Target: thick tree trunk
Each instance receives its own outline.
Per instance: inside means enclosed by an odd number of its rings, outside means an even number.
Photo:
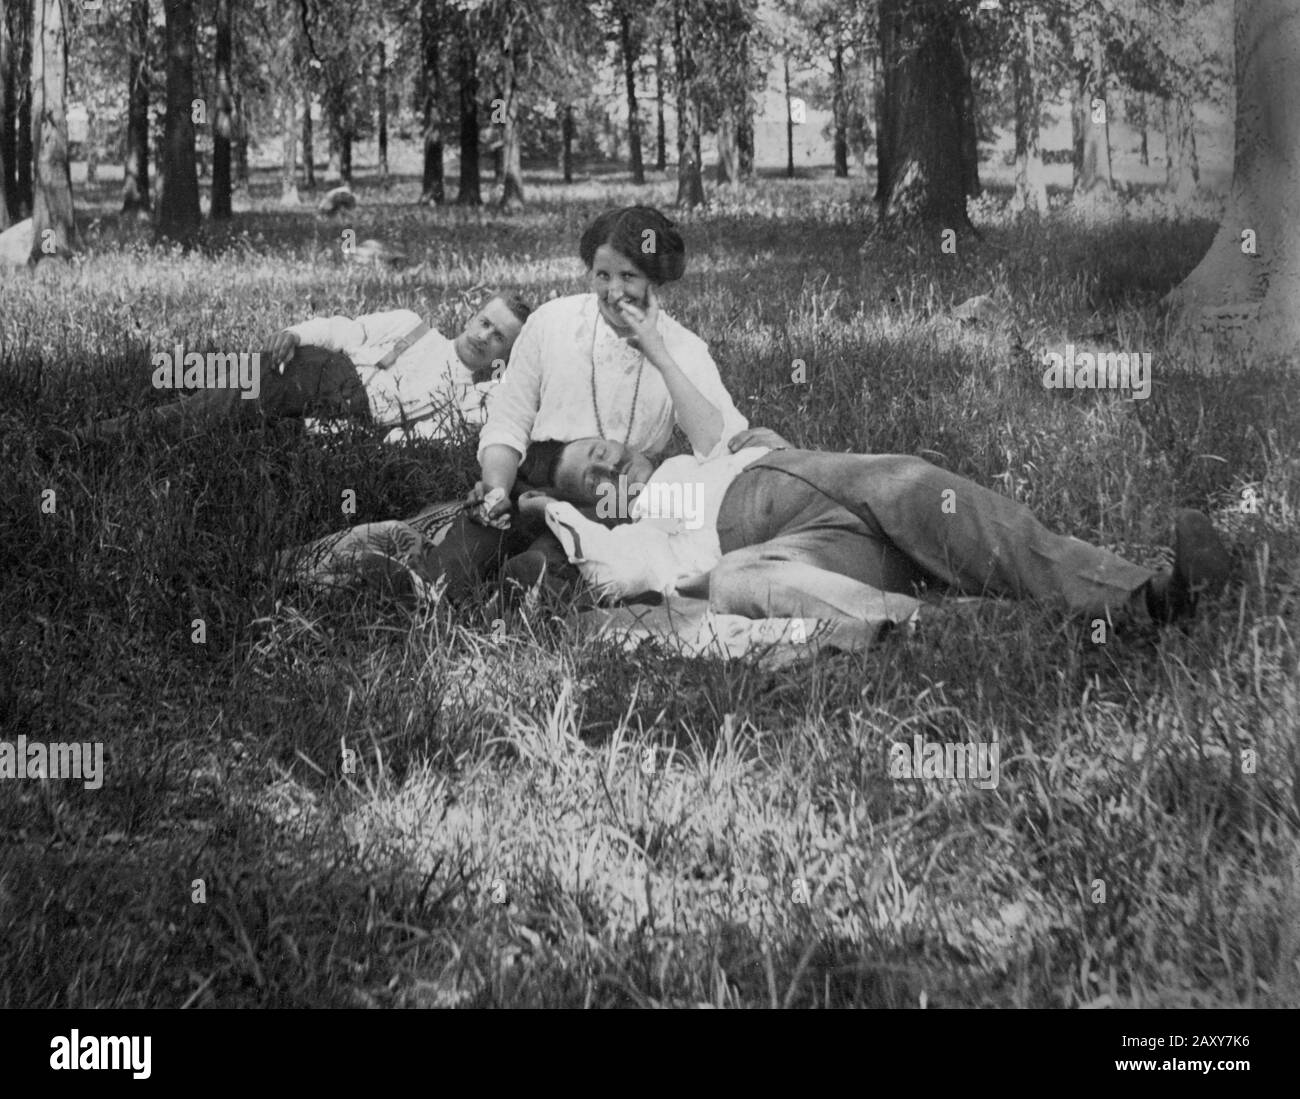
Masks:
[[[382,40],[377,45],[378,63],[376,95],[377,99],[377,169],[380,182],[387,183],[389,175],[388,91],[389,75],[386,43]]]
[[[66,258],[75,245],[76,237],[71,184],[65,99],[67,79],[67,30],[65,22],[65,0],[38,0],[33,27],[32,93],[34,114],[38,125],[35,150],[36,172],[33,214],[33,242],[30,261],[33,265],[53,255]]]
[[[664,58],[662,42],[656,41],[656,101],[657,121],[656,144],[656,169],[661,172],[666,171],[666,148],[665,101],[665,87],[663,78]]]
[[[1166,189],[1174,193],[1177,200],[1185,200],[1193,195],[1199,183],[1199,168],[1194,135],[1192,108],[1187,96],[1179,94],[1174,97],[1166,116],[1169,124],[1166,133]]]
[[[674,50],[676,54],[678,130],[678,183],[676,203],[690,208],[704,203],[702,171],[699,155],[699,124],[697,107],[693,100],[693,62],[686,34],[685,15],[683,11],[684,0],[674,0]]]
[[[519,103],[516,66],[512,36],[507,43],[502,59],[504,114],[501,151],[503,190],[500,204],[502,208],[511,210],[523,208],[525,201],[522,175],[521,138],[519,127]]]
[[[636,91],[635,69],[639,45],[632,32],[631,17],[625,9],[620,14],[619,24],[620,46],[623,63],[628,120],[629,163],[633,184],[645,184],[645,177],[641,143],[641,130]]]
[[[303,115],[301,127],[301,158],[303,170],[302,177],[304,189],[311,191],[315,189],[316,183],[315,172],[314,127],[312,116],[313,96],[310,81],[305,81],[303,89]]]
[[[194,58],[195,54],[193,0],[165,0],[167,60],[166,116],[161,170],[163,178],[158,215],[158,228],[163,236],[185,243],[192,241],[200,226],[200,204],[195,152],[195,132],[192,117],[192,105],[194,97]]]
[[[964,164],[963,118],[959,107],[966,95],[966,58],[960,47],[960,16],[941,0],[881,0],[880,27],[883,79],[878,132],[879,168],[877,195],[881,224],[886,227],[927,226],[956,229],[969,228],[965,203],[970,171]]]
[[[147,215],[150,205],[149,156],[149,63],[148,52],[150,21],[148,0],[133,0],[130,13],[130,23],[127,42],[128,101],[122,212]]]
[[[1237,0],[1235,12],[1235,46],[1237,99],[1233,181],[1226,214],[1206,256],[1170,297],[1182,309],[1181,322],[1186,328],[1227,323],[1261,355],[1284,357],[1292,367],[1300,365],[1300,162],[1300,9],[1291,0]]]
[[[958,93],[955,108],[959,115],[962,139],[961,160],[963,192],[967,197],[976,197],[982,192],[978,172],[979,161],[978,144],[978,117],[973,77],[969,63],[966,59],[969,55],[961,41],[961,29],[959,28],[959,45],[962,61],[958,84]]]
[[[459,186],[457,205],[481,206],[479,151],[478,99],[479,86],[476,48],[467,34],[461,37],[458,54],[459,80],[460,130],[459,138],[460,156]]]
[[[423,162],[421,203],[440,205],[445,199],[442,85],[440,63],[441,8],[437,0],[422,0],[420,12],[421,22],[421,85],[423,96]]]
[[[832,67],[832,106],[834,135],[833,140],[834,174],[837,178],[847,178],[849,174],[847,128],[847,101],[845,85],[844,56],[843,43],[837,26],[835,47],[831,57]]]
[[[296,170],[298,125],[295,116],[295,107],[294,96],[290,88],[286,86],[281,89],[279,97],[279,117],[282,139],[282,154],[280,178],[280,203],[284,206],[297,206],[300,201]]]
[[[1025,12],[1021,21],[1021,35],[1013,56],[1012,68],[1015,126],[1015,147],[1016,159],[1015,190],[1011,205],[1012,213],[1026,212],[1039,217],[1048,211],[1048,204],[1043,163],[1040,150],[1040,107],[1036,74],[1036,56],[1032,13]]]
[[[1112,186],[1111,164],[1109,138],[1109,106],[1107,102],[1107,85],[1102,44],[1099,35],[1093,39],[1092,57],[1089,78],[1081,86],[1081,101],[1077,107],[1079,155],[1079,167],[1074,188],[1076,194],[1087,194],[1097,191],[1109,191]]]
[[[213,156],[210,216],[211,220],[228,220],[232,215],[231,144],[233,130],[233,103],[231,79],[231,47],[232,13],[231,0],[216,0],[215,28],[216,114],[213,136]]]

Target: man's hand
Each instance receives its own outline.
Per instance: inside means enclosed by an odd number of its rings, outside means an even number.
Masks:
[[[269,349],[272,359],[272,364],[282,375],[284,365],[292,359],[301,342],[299,336],[288,329],[279,333],[272,341]]]
[[[546,490],[538,489],[530,489],[520,494],[516,501],[516,508],[521,518],[544,522],[546,505],[556,501]]]
[[[784,449],[791,449],[791,444],[778,434],[770,429],[764,428],[750,428],[735,434],[728,443],[728,448],[731,453],[735,453],[742,449],[749,447],[764,446],[775,450]]]
[[[504,489],[488,485],[480,480],[468,494],[467,501],[471,506],[469,516],[472,521],[499,530],[507,530],[511,523],[509,494]]]
[[[668,353],[658,329],[659,306],[653,285],[647,291],[647,306],[643,309],[630,299],[625,298],[617,304],[625,322],[633,331],[627,338],[628,344],[639,350],[655,365],[658,359]]]

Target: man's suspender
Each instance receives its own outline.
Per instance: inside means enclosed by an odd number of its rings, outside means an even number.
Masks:
[[[375,368],[386,369],[394,364],[399,357],[430,330],[429,324],[422,319],[418,325],[395,343],[387,354],[373,364]]]

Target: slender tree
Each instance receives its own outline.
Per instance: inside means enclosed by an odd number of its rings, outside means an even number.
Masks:
[[[628,136],[630,169],[633,184],[644,184],[645,176],[642,155],[641,127],[636,90],[636,67],[641,45],[641,34],[634,26],[635,14],[624,4],[620,4],[618,10],[619,44],[622,61],[628,117]]]
[[[158,213],[158,228],[163,236],[185,243],[192,241],[200,226],[200,204],[195,152],[195,134],[193,118],[195,49],[193,0],[164,0],[167,59],[166,108],[161,169],[163,178]]]
[[[656,100],[657,129],[656,134],[656,170],[662,172],[666,170],[666,151],[667,147],[665,117],[664,53],[662,43],[657,38],[655,50]]]
[[[229,220],[232,215],[232,176],[231,145],[233,130],[233,102],[231,72],[231,59],[232,9],[231,0],[215,0],[215,24],[216,113],[213,135],[212,185],[210,215],[211,220]]]
[[[377,143],[378,173],[381,183],[387,183],[389,175],[389,143],[388,120],[389,70],[387,44],[382,35],[376,47],[377,53],[377,73],[376,86],[377,108]]]
[[[1037,89],[1036,73],[1035,16],[1027,6],[1018,15],[1018,31],[1012,62],[1016,169],[1014,193],[1011,206],[1013,213],[1028,212],[1035,216],[1047,213],[1048,205],[1043,163],[1040,150],[1040,106]]]
[[[148,0],[132,0],[127,38],[128,103],[125,148],[122,211],[147,217],[150,207],[149,144],[149,100],[150,96],[149,49],[150,16]]]
[[[32,72],[33,112],[38,122],[35,146],[36,171],[33,216],[33,241],[30,263],[35,264],[52,255],[66,257],[75,246],[76,234],[71,183],[66,111],[67,49],[66,0],[38,0],[32,36],[34,45]]]
[[[445,199],[444,150],[443,136],[444,114],[443,91],[440,62],[440,53],[443,16],[440,0],[421,0],[420,11],[421,45],[421,77],[420,81],[423,136],[422,192],[420,202],[427,204],[441,204]]]
[[[312,116],[313,100],[312,80],[308,75],[303,82],[303,92],[301,134],[301,157],[303,169],[302,177],[303,187],[309,191],[314,190],[316,185],[314,141],[314,125]]]
[[[690,36],[692,29],[688,26],[689,8],[686,0],[674,0],[672,6],[675,64],[677,79],[678,144],[678,173],[677,204],[688,207],[701,205],[705,199],[703,186],[700,147],[700,130],[698,105],[695,100],[694,69]]]
[[[10,38],[8,27],[7,11],[0,11],[0,232],[11,225],[10,204],[10,172],[14,154],[10,105],[12,96],[10,71],[11,63]]]
[[[32,214],[34,201],[33,184],[34,146],[33,107],[33,41],[34,3],[39,0],[17,0],[13,8],[14,21],[11,26],[16,57],[15,82],[15,107],[15,188],[18,218],[24,218]]]
[[[482,204],[480,184],[478,44],[473,33],[475,22],[473,13],[465,13],[458,20],[457,74],[459,89],[459,127],[460,165],[457,204],[477,206]]]

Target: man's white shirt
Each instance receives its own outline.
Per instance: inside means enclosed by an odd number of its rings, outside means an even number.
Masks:
[[[680,582],[711,570],[722,557],[717,530],[718,515],[727,490],[738,474],[771,450],[761,445],[730,453],[723,442],[704,460],[688,454],[668,459],[658,467],[629,508],[630,523],[609,529],[586,518],[570,504],[556,501],[546,506],[546,520],[586,582],[601,595],[616,600],[648,592],[673,593]]]
[[[432,327],[385,368],[377,365],[397,344],[419,326],[423,318],[411,310],[394,310],[351,318],[343,316],[316,317],[289,328],[303,344],[345,354],[352,361],[366,391],[373,420],[380,426],[396,428],[387,439],[411,433],[440,438],[461,420],[473,424],[483,423],[485,398],[494,383],[475,383],[472,373],[459,358],[453,342]],[[422,421],[429,426],[414,425],[405,431],[400,425],[410,421]]]

